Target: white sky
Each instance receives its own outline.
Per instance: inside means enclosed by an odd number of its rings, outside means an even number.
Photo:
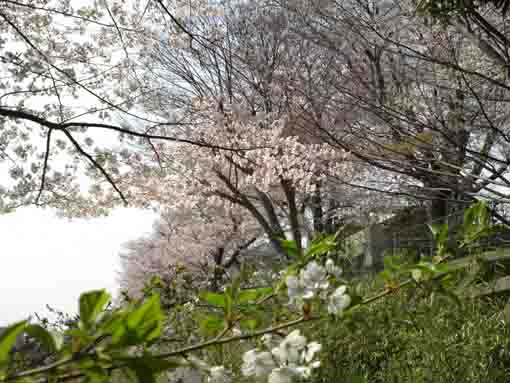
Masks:
[[[156,215],[152,212],[133,209],[116,209],[110,217],[102,218],[70,220],[57,218],[53,211],[34,208],[22,208],[13,213],[0,216],[0,326],[24,319],[35,312],[46,314],[45,304],[65,312],[76,313],[79,294],[87,290],[105,288],[113,294],[117,289],[117,275],[120,270],[120,261],[119,254],[122,243],[149,233]]]

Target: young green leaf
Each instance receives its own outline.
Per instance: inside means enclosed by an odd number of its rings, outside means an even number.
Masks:
[[[207,292],[201,292],[200,297],[208,303],[212,305],[220,307],[225,308],[226,304],[226,299],[224,294],[222,294],[211,292],[205,291]]]
[[[162,372],[177,368],[181,365],[178,361],[171,359],[164,359],[156,358],[150,355],[145,355],[141,357],[124,358],[122,360],[127,366],[130,369],[134,372],[137,378],[140,383],[156,383],[158,374]]]
[[[203,332],[207,334],[214,333],[224,328],[225,327],[225,323],[224,319],[214,315],[209,315],[202,319],[199,323],[200,327]]]
[[[293,240],[288,240],[284,239],[280,241],[280,243],[282,248],[290,258],[294,258],[298,256],[298,250],[296,242]]]
[[[270,287],[261,287],[263,288],[252,289],[248,289],[242,290],[239,294],[237,298],[237,303],[240,304],[251,302],[253,302],[264,296],[266,296],[272,293],[273,289]]]
[[[240,325],[241,329],[245,330],[252,331],[256,330],[257,326],[258,326],[259,322],[257,319],[253,318],[248,318],[250,319],[245,319],[241,321],[240,320]]]
[[[146,342],[150,343],[156,340],[160,335],[162,326],[163,316],[161,311],[159,294],[155,294],[147,300],[139,307],[131,307],[131,311],[124,312],[113,316],[110,320],[105,323],[106,328],[101,329],[106,332],[112,331],[112,337],[111,344],[113,348],[141,344]]]
[[[434,238],[438,244],[445,244],[448,239],[448,233],[449,231],[448,224],[444,223],[446,224],[434,224],[428,225],[428,226],[434,237]]]
[[[108,375],[107,371],[106,371],[102,368],[96,365],[95,365],[91,367],[83,370],[86,376],[87,377],[85,381],[89,381],[91,383],[105,383],[110,381],[110,377]]]
[[[39,325],[34,324],[26,326],[26,332],[31,336],[36,339],[50,352],[58,352],[62,346],[63,342],[63,335],[56,332],[51,332]]]
[[[129,330],[134,330],[142,342],[149,342],[159,337],[160,335],[163,317],[161,311],[159,295],[157,293],[151,297],[140,307],[136,309],[127,316],[127,326]]]
[[[328,236],[317,241],[313,241],[307,249],[306,248],[305,257],[307,258],[319,255],[323,255],[334,249],[336,247],[336,243],[334,239],[334,235]]]
[[[22,334],[28,325],[28,321],[24,320],[26,321],[17,322],[3,330],[0,336],[0,367],[8,363],[9,359],[9,354],[12,348],[15,344],[17,337]]]
[[[96,290],[88,292],[82,294],[79,299],[79,309],[80,321],[85,328],[90,328],[95,322],[99,314],[103,311],[110,300],[110,295],[104,290]]]

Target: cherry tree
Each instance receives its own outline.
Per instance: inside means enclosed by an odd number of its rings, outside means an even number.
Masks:
[[[472,41],[482,32],[476,29],[465,35],[453,21],[448,25],[433,22],[416,13],[416,3],[403,1],[375,2],[371,1],[332,3],[327,6],[320,2],[307,1],[282,3],[299,22],[292,25],[300,36],[337,54],[335,70],[337,74],[335,85],[337,92],[330,100],[330,119],[333,123],[320,127],[323,136],[328,136],[331,145],[351,152],[354,157],[381,169],[400,175],[399,191],[432,200],[432,215],[437,217],[447,215],[447,202],[453,200],[470,200],[473,195],[488,193],[498,196],[497,187],[508,187],[508,179],[504,176],[508,165],[508,144],[505,126],[506,115],[505,86],[500,77],[504,75],[498,61],[490,57],[486,44]]]
[[[114,178],[119,170],[105,171],[108,163],[113,170],[121,152],[131,150],[125,142],[152,143],[160,141],[191,142],[178,128],[182,123],[167,114],[159,114],[143,109],[143,105],[157,90],[144,80],[145,53],[182,32],[182,27],[175,15],[179,9],[176,5],[165,1],[124,1],[88,2],[52,0],[33,1],[4,1],[0,10],[0,55],[1,59],[0,102],[0,170],[8,177],[0,189],[0,207],[5,210],[28,204],[57,207],[69,215],[101,214],[105,211],[87,211],[90,192],[84,189],[83,173],[89,172],[101,176],[116,192],[124,204],[129,202],[124,193],[115,183]],[[166,137],[158,133],[159,126],[174,127]],[[197,141],[196,145],[208,145]]]
[[[308,46],[294,36],[288,36],[285,15],[274,8],[262,10],[251,4],[239,4],[219,19],[200,18],[184,26],[193,33],[208,37],[195,47],[188,48],[162,44],[148,55],[152,64],[146,74],[147,81],[153,81],[161,91],[149,100],[146,107],[154,112],[171,113],[182,123],[182,131],[191,141],[208,143],[209,147],[198,150],[192,145],[151,144],[142,141],[139,152],[125,152],[118,162],[105,165],[105,170],[126,169],[115,175],[114,181],[132,203],[139,206],[196,210],[204,201],[211,206],[229,205],[233,209],[241,209],[258,223],[280,256],[285,256],[280,240],[286,238],[295,239],[300,252],[303,241],[328,226],[330,231],[338,230],[331,223],[333,219],[345,218],[348,223],[350,217],[359,215],[352,193],[347,187],[329,182],[328,176],[344,181],[362,177],[362,167],[350,161],[348,153],[324,145],[296,122],[309,110],[299,103],[304,97],[291,89],[288,79],[299,74],[299,64],[293,61],[296,52]],[[118,194],[103,180],[94,184],[94,199],[97,205],[111,208],[120,202]],[[158,126],[158,134],[167,136],[174,127]],[[335,204],[332,191],[343,201]],[[221,151],[222,147],[236,148],[236,151]],[[306,60],[304,53],[299,59]]]
[[[166,209],[154,226],[152,234],[148,237],[134,240],[125,244],[125,250],[122,255],[123,267],[120,278],[121,288],[132,297],[139,297],[146,283],[153,277],[158,277],[165,285],[174,287],[172,291],[189,298],[191,292],[186,289],[210,288],[217,290],[222,282],[232,276],[232,272],[239,269],[242,262],[243,251],[260,238],[262,234],[259,226],[251,219],[238,210],[209,206],[203,203],[202,209],[193,211],[185,208],[175,209]],[[184,280],[181,273],[185,273],[194,280]],[[187,282],[186,288],[177,284]]]
[[[207,142],[204,135],[197,134],[196,126],[203,123],[204,108],[197,110],[195,105],[207,103],[212,113],[225,104],[237,105],[273,126],[283,126],[282,136],[311,149],[322,143],[309,133],[313,128],[306,115],[325,103],[309,101],[321,93],[328,94],[328,76],[334,76],[327,63],[331,56],[325,55],[287,28],[289,20],[281,8],[271,7],[267,3],[237,4],[225,9],[221,17],[188,17],[169,4],[159,1],[150,3],[98,4],[80,8],[71,4],[29,4],[9,2],[4,15],[7,40],[2,47],[10,58],[5,65],[14,74],[4,85],[6,92],[0,111],[5,123],[2,146],[13,184],[4,186],[2,202],[5,209],[31,203],[59,207],[67,216],[102,215],[117,204],[128,202],[147,207],[162,195],[154,188],[136,186],[136,173],[157,178],[175,163],[174,146],[162,142],[188,143],[232,152],[224,158],[242,158],[251,149],[244,144],[241,153],[232,154],[239,148],[224,145],[218,140]],[[304,211],[312,209],[314,231],[322,231],[324,224],[345,207],[355,206],[342,187],[332,186],[316,163],[312,176],[291,175],[288,180],[280,179],[281,198],[273,200],[267,190],[258,190],[255,197],[262,208],[259,220],[271,238],[283,235],[288,224],[295,238],[304,237]],[[300,93],[302,66],[310,62],[310,56],[318,60],[308,84],[322,78],[310,92]],[[97,180],[85,192],[78,174],[83,163],[87,174]],[[21,65],[15,57],[23,57],[25,69],[35,60],[46,72],[15,71]],[[29,21],[42,19],[50,39],[40,39],[38,26]],[[95,131],[119,133],[118,138],[93,137]],[[347,203],[338,205],[338,198],[329,198],[333,190]],[[143,147],[144,158],[127,143],[134,143],[136,148]],[[52,169],[59,160],[68,163],[61,169]],[[186,40],[186,44],[174,45],[178,35]],[[36,129],[41,133],[40,142],[33,142]],[[16,15],[23,15],[24,25],[18,25]],[[338,151],[337,158],[345,162],[345,153]],[[35,103],[39,95],[44,95],[43,103]],[[296,193],[306,182],[312,184]],[[348,177],[337,177],[344,184]],[[51,50],[59,51],[58,55],[50,55]],[[233,165],[240,173],[239,163]],[[60,153],[71,155],[72,160]],[[120,145],[110,145],[112,140]]]

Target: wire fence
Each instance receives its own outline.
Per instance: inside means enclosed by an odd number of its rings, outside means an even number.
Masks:
[[[465,209],[456,209],[448,215],[435,219],[430,219],[426,207],[411,208],[406,214],[397,215],[381,223],[376,224],[367,229],[363,247],[363,252],[358,260],[358,270],[369,268],[377,270],[382,269],[384,256],[393,255],[407,251],[414,257],[416,261],[425,256],[430,256],[435,253],[437,246],[430,228],[431,224],[448,224],[448,241],[454,245],[464,220]],[[510,248],[510,231],[503,231],[480,240],[478,246],[485,250],[496,248]],[[491,211],[497,213],[490,216],[493,223],[501,223],[496,216],[510,221],[510,204],[491,204]]]

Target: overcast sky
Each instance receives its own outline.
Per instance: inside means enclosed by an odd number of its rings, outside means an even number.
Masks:
[[[13,213],[0,216],[0,326],[23,319],[35,312],[46,314],[45,304],[70,313],[76,313],[79,294],[87,290],[105,288],[114,293],[117,287],[117,274],[120,269],[119,255],[122,243],[150,232],[153,222],[156,217],[154,213],[133,209],[119,209],[114,211],[110,217],[74,220],[60,219],[50,210],[31,208],[23,208]]]

